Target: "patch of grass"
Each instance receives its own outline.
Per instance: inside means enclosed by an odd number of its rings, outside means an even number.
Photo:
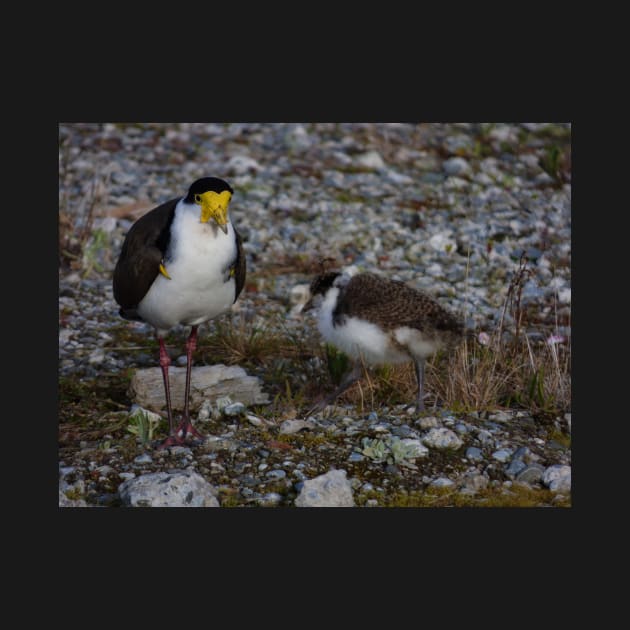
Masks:
[[[546,148],[543,156],[539,160],[539,164],[544,171],[557,182],[561,182],[561,169],[562,153],[560,147],[554,144]]]
[[[103,176],[96,174],[92,180],[89,192],[82,198],[73,213],[70,208],[69,197],[67,193],[60,199],[59,224],[58,236],[59,240],[59,266],[66,269],[77,270],[83,270],[86,276],[95,268],[96,252],[108,252],[107,235],[100,230],[93,230],[93,225],[96,208],[105,202],[102,191],[108,191],[109,175]],[[67,165],[62,161],[62,173]],[[79,217],[83,217],[82,221],[78,221]]]
[[[333,345],[328,343],[324,346],[329,375],[332,382],[339,385],[343,377],[352,367],[352,363],[349,357],[344,353],[340,351]]]
[[[237,489],[227,488],[219,488],[219,495],[217,498],[221,507],[241,507],[245,505],[245,500],[240,495]]]
[[[531,133],[536,137],[544,139],[549,139],[564,143],[570,142],[571,138],[571,129],[565,126],[554,124],[549,124]]]
[[[563,446],[567,449],[571,447],[571,438],[570,434],[566,434],[559,430],[554,428],[549,431],[547,437],[548,440],[553,440],[557,442]]]
[[[365,166],[358,165],[354,164],[345,164],[336,166],[336,170],[348,174],[352,174],[371,173],[375,171],[375,169]]]
[[[295,414],[295,410],[301,408],[306,404],[304,394],[298,387],[295,392],[294,392],[289,379],[285,377],[284,382],[285,387],[284,392],[278,391],[274,397],[273,404],[273,408],[277,414],[281,417],[285,415],[291,416]]]
[[[111,258],[109,238],[108,234],[103,230],[95,228],[92,232],[83,247],[82,262],[83,277],[89,276],[94,269],[100,273],[104,272],[104,268],[100,261],[103,258]]]
[[[294,351],[288,340],[283,337],[273,330],[270,325],[259,325],[246,322],[244,318],[240,318],[236,325],[232,320],[224,321],[214,321],[212,327],[200,340],[198,347],[203,359],[212,363],[221,362],[231,365],[238,364],[259,364],[266,361],[268,357],[280,353],[290,353]]]
[[[365,203],[365,197],[349,192],[345,190],[340,190],[335,193],[335,199],[341,203]]]
[[[525,334],[532,322],[538,329],[542,326],[537,305],[523,305],[521,299],[524,284],[531,278],[528,259],[523,255],[514,270],[500,279],[508,284],[501,320],[495,330],[486,335],[482,344],[478,332],[466,336],[453,352],[441,351],[427,361],[425,379],[426,406],[439,405],[458,413],[465,413],[495,410],[502,407],[521,408],[541,417],[561,415],[571,409],[571,344],[569,338],[556,343],[551,335],[545,340],[533,341]],[[410,362],[404,365],[388,366],[364,371],[364,376],[337,399],[337,404],[350,403],[362,410],[366,407],[376,409],[384,406],[415,402],[417,388],[414,365]],[[328,372],[320,375],[321,389],[330,389],[330,384],[338,383],[344,367],[340,359],[341,354],[333,348],[321,345],[322,365],[328,368]],[[508,311],[511,316],[509,327],[506,322]],[[570,321],[561,321],[562,325],[570,325]]]
[[[106,434],[119,437],[126,435],[125,429],[128,424],[128,413],[120,409],[127,409],[129,404],[127,393],[129,379],[126,372],[103,376],[97,379],[85,379],[61,377],[58,382],[58,439],[60,448],[78,444],[82,440],[101,440]]]
[[[505,300],[502,317],[496,330],[487,336],[483,344],[479,341],[480,337],[465,339],[433,385],[449,406],[462,411],[484,411],[504,406],[524,408],[536,414],[547,415],[560,414],[569,410],[571,402],[571,342],[555,343],[553,335],[544,341],[532,342],[525,333],[528,312],[521,303],[522,287],[530,276],[527,259],[522,256],[517,269],[512,275]],[[512,330],[507,330],[504,317],[509,307],[512,317]],[[434,364],[430,364],[430,371],[435,375]]]
[[[65,496],[70,500],[80,500],[85,499],[85,494],[80,489],[76,487],[72,487],[64,491]]]
[[[560,500],[555,500],[555,494],[548,489],[536,489],[515,483],[510,488],[500,487],[483,489],[473,495],[463,494],[452,488],[429,488],[425,490],[407,491],[402,490],[391,493],[381,493],[373,491],[359,493],[356,497],[357,505],[363,506],[370,499],[377,499],[379,507],[396,507],[427,508],[460,507],[513,508],[529,508],[553,506],[562,507],[570,507],[571,503],[570,497],[565,497]]]

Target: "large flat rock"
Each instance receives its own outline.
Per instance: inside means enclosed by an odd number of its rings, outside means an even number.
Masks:
[[[268,395],[261,390],[261,381],[257,377],[249,375],[239,366],[218,365],[193,367],[191,374],[190,407],[193,412],[198,411],[204,400],[209,399],[213,402],[219,397],[228,396],[234,401],[239,401],[246,405],[269,404]],[[159,412],[166,406],[162,373],[159,367],[138,369],[132,378],[128,393],[132,400],[144,408]],[[175,410],[183,411],[186,371],[186,367],[171,367],[169,369],[169,377],[172,407]]]

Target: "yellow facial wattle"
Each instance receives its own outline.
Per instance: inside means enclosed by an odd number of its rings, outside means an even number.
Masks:
[[[221,229],[227,233],[228,211],[228,207],[232,194],[228,191],[217,193],[213,191],[206,192],[195,196],[195,202],[201,206],[200,222],[207,223],[210,219],[214,219]]]

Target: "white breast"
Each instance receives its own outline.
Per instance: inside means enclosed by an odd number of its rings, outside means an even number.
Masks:
[[[387,363],[395,364],[409,361],[411,356],[392,343],[392,339],[378,327],[374,324],[356,317],[347,317],[343,325],[333,326],[332,314],[336,305],[339,288],[333,287],[327,292],[318,314],[318,329],[324,338],[349,356],[355,359],[361,358],[371,365],[379,365]]]
[[[228,311],[234,302],[235,292],[235,282],[232,277],[225,283],[226,270],[236,257],[236,240],[232,225],[228,222],[228,233],[224,234],[212,220],[205,224],[200,222],[198,206],[191,206],[180,201],[177,205],[171,231],[169,258],[164,261],[170,280],[160,273],[138,307],[138,314],[163,333],[177,324],[197,325]]]
[[[420,360],[425,359],[437,351],[443,345],[439,336],[425,334],[414,328],[402,326],[386,332],[374,324],[358,317],[347,317],[342,325],[333,326],[333,312],[336,306],[339,288],[333,286],[326,294],[318,314],[318,328],[324,339],[354,359],[361,358],[371,365],[395,364],[407,362],[413,359]]]

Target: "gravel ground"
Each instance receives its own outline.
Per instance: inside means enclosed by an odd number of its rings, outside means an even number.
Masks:
[[[133,504],[128,486],[156,472],[179,476],[172,496],[197,496],[205,482],[211,489],[196,505],[219,505],[286,506],[307,504],[304,484],[338,469],[346,473],[333,479],[355,506],[400,505],[412,497],[426,506],[456,495],[488,504],[488,489],[509,497],[526,494],[542,505],[570,505],[570,409],[546,422],[525,409],[461,414],[439,407],[424,416],[405,403],[369,408],[341,405],[304,421],[304,416],[285,408],[249,409],[239,415],[212,414],[198,423],[210,437],[203,445],[158,451],[124,429],[131,400],[105,385],[128,374],[131,368],[157,366],[151,327],[121,320],[112,296],[111,274],[126,232],[138,215],[164,201],[184,193],[195,178],[211,175],[227,179],[235,191],[230,211],[232,220],[245,238],[248,269],[247,286],[224,325],[262,327],[308,349],[318,344],[312,320],[298,315],[296,306],[302,287],[312,279],[312,261],[329,256],[428,290],[453,309],[464,314],[471,330],[493,332],[501,316],[509,281],[524,251],[532,271],[522,290],[522,304],[535,314],[526,333],[534,341],[556,335],[566,344],[570,339],[571,249],[570,124],[152,124],[60,124],[60,233],[72,235],[61,243],[59,299],[59,376],[67,395],[61,396],[59,456],[61,506],[115,506]],[[322,371],[321,356],[305,354],[294,379],[315,382]],[[186,328],[174,329],[168,341],[175,359],[182,353]],[[246,368],[264,381],[269,376],[269,364]],[[91,235],[82,253],[76,248],[83,232]],[[195,472],[195,491],[187,489]],[[281,373],[282,358],[272,364]],[[143,498],[139,505],[159,504]],[[215,321],[205,330],[217,332]]]

